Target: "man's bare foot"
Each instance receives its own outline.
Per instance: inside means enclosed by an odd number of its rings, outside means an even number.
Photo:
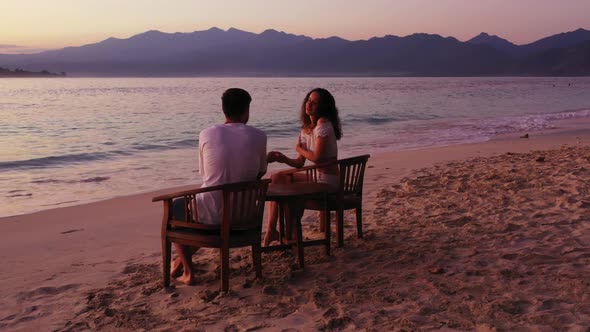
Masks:
[[[179,277],[175,279],[179,282],[181,282],[187,285],[192,285],[195,283],[194,276],[193,274],[183,274]]]
[[[170,274],[172,278],[178,277],[182,274],[183,270],[183,266],[180,257],[176,257],[173,261],[172,264]]]
[[[268,246],[274,241],[279,241],[279,232],[275,229],[273,229],[265,234],[265,237],[263,241],[263,246],[267,247]]]

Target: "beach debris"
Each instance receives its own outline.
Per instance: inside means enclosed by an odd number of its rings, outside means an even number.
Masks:
[[[172,284],[170,286],[166,287],[162,287],[161,291],[165,293],[169,293],[168,294],[172,293],[176,291],[176,286]]]
[[[476,324],[475,328],[475,332],[496,332],[497,330],[496,328],[488,324],[482,323],[484,324]]]
[[[200,291],[199,298],[202,300],[207,303],[212,301],[219,296],[220,292],[221,291],[217,291],[205,290],[201,292]]]
[[[342,316],[342,317],[331,318],[320,330],[341,330],[345,328],[349,325],[354,324],[354,322],[351,317],[346,316]]]
[[[248,289],[246,288],[251,288],[253,283],[253,280],[247,278],[242,285],[243,288]]]
[[[518,256],[518,254],[514,253],[508,253],[503,255],[502,254],[501,258],[507,260],[513,260],[517,258]]]
[[[263,294],[270,295],[274,295],[278,294],[278,293],[277,289],[273,286],[272,285],[268,285],[264,287],[263,286],[262,292]]]
[[[67,234],[80,231],[82,231],[85,229],[72,229],[74,230],[69,230],[61,232],[59,233],[62,234]]]
[[[528,139],[529,138],[529,134],[527,134],[529,133],[525,134],[519,137],[522,138],[527,138]]]
[[[545,162],[545,156],[541,156],[535,159],[537,160],[534,161],[539,162]]]
[[[443,274],[445,271],[445,269],[441,267],[436,267],[432,268],[428,271],[432,274]]]
[[[445,223],[450,226],[454,226],[461,227],[472,222],[473,220],[472,216],[468,215],[462,215],[457,218],[449,220]]]
[[[34,194],[30,193],[25,193],[27,194],[17,194],[9,195],[5,196],[8,198],[23,197],[30,197]]]
[[[401,184],[401,189],[406,192],[412,192],[413,190],[412,185],[408,182],[406,181]]]
[[[106,317],[111,317],[115,316],[116,312],[114,309],[110,308],[106,308],[104,311],[104,315],[108,316]]]

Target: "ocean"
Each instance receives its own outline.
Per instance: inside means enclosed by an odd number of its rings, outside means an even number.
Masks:
[[[241,87],[249,91],[253,98],[249,123],[268,133],[268,150],[278,150],[292,156],[299,130],[299,109],[306,92],[315,87],[324,87],[333,93],[340,111],[344,135],[339,144],[339,157],[345,157],[363,153],[374,153],[486,141],[497,135],[553,128],[556,120],[590,117],[590,78],[313,78],[88,78],[0,79],[0,217],[83,203],[170,187],[199,183],[197,146],[199,130],[223,121],[220,96],[228,87]],[[282,167],[273,164],[271,170]]]

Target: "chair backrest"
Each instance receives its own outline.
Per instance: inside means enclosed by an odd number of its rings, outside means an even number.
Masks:
[[[230,230],[260,230],[262,226],[262,222],[266,195],[270,179],[256,181],[231,184],[224,186],[223,191],[224,206],[222,228],[229,227]]]
[[[261,229],[266,193],[271,179],[224,184],[212,187],[203,187],[198,189],[156,197],[152,201],[164,200],[168,201],[169,209],[166,222],[173,227],[189,228],[207,230],[218,230],[227,224],[227,230],[236,230]],[[214,194],[219,194],[219,198],[223,199],[223,219],[221,224],[202,224],[198,223],[198,212],[196,201],[196,196],[203,193]],[[175,220],[173,208],[172,198],[183,198],[179,202],[178,209],[176,214],[182,216]]]
[[[351,195],[362,196],[364,176],[366,165],[370,155],[363,155],[349,158],[338,160],[340,176],[340,190],[343,195]]]

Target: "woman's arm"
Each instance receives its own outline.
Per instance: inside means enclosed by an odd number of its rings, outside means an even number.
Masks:
[[[304,166],[305,162],[305,158],[300,154],[297,154],[299,155],[295,158],[289,158],[283,155],[284,158],[283,158],[280,160],[279,161],[288,165],[292,167],[299,168]]]
[[[290,158],[286,157],[283,153],[276,151],[270,151],[267,159],[269,163],[274,162],[278,162],[286,164],[292,167],[299,168],[304,166],[305,162],[305,158],[299,154],[296,158]]]
[[[313,151],[308,150],[301,142],[297,143],[295,148],[299,155],[303,158],[311,161],[315,163],[321,163],[319,162],[329,161],[325,158],[325,154],[327,145],[327,137],[318,137]]]
[[[295,147],[296,150],[300,156],[317,164],[323,162],[330,161],[330,158],[327,158],[326,155],[328,143],[328,137],[318,136],[313,151],[308,150],[306,146],[301,143],[303,142],[298,142]],[[321,118],[318,122],[317,126],[318,125],[328,122],[325,118]]]

